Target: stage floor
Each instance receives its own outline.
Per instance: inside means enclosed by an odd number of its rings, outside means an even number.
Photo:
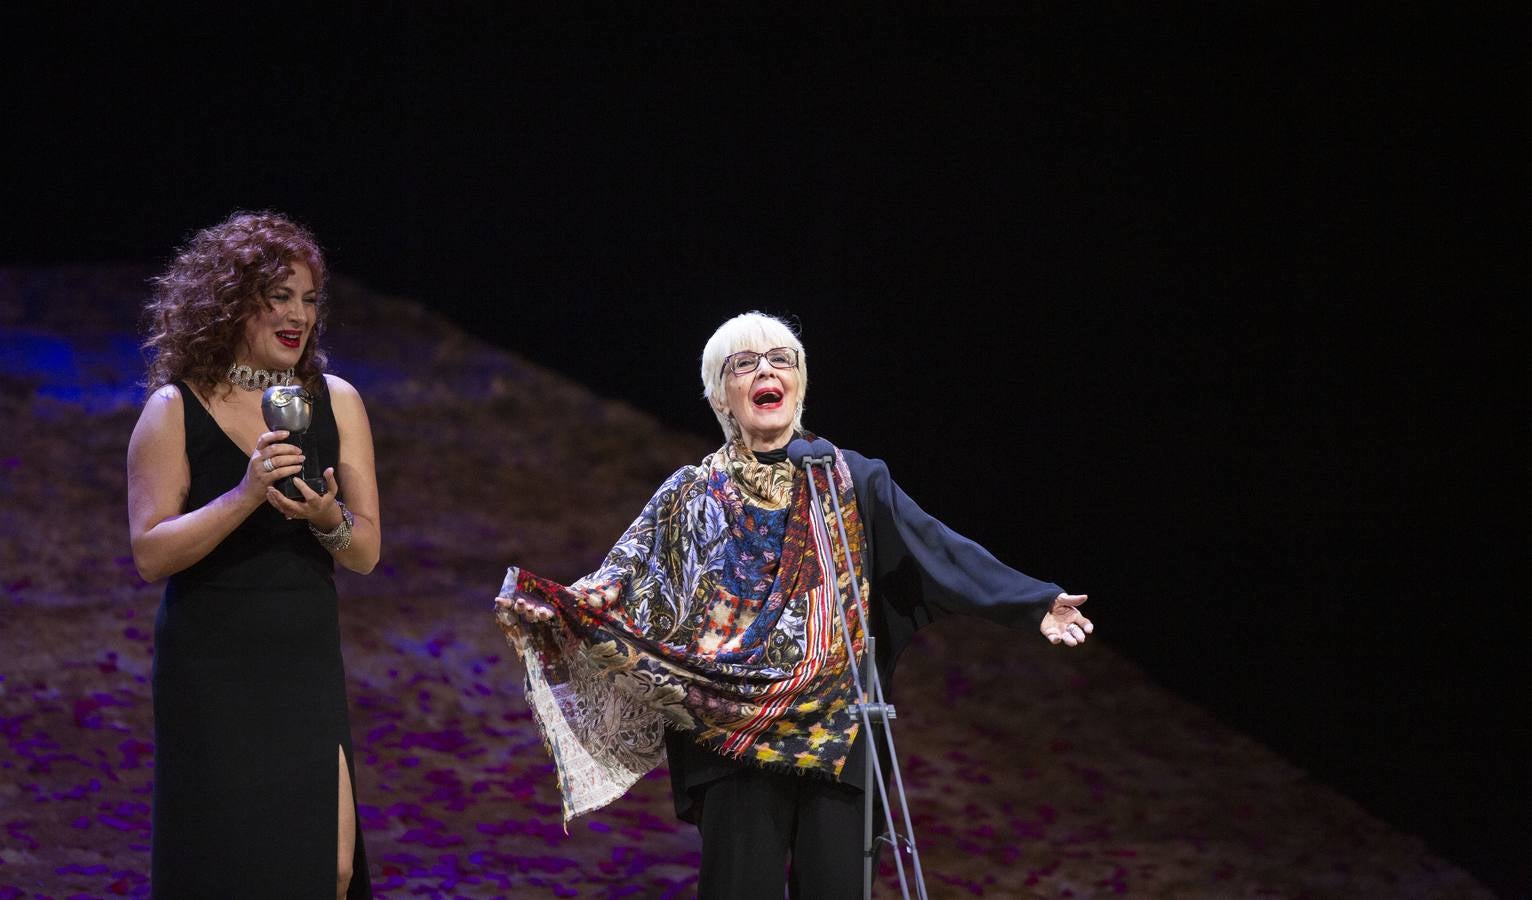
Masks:
[[[615,805],[563,827],[552,770],[520,693],[521,670],[491,619],[490,604],[507,563],[566,579],[590,570],[665,475],[709,450],[708,441],[671,432],[640,414],[462,334],[414,303],[374,296],[342,281],[334,292],[348,324],[335,329],[335,369],[363,390],[376,432],[386,534],[383,564],[370,577],[339,577],[362,824],[379,896],[685,897],[694,894],[697,833],[672,818],[666,773],[657,770]],[[1134,602],[1126,596],[1094,602],[1103,635],[1076,651],[965,619],[928,630],[900,663],[896,729],[932,897],[1490,897],[1472,877],[1274,754],[1155,685],[1110,646],[1110,604]],[[121,360],[130,321],[91,300],[138,290],[124,270],[86,270],[0,290],[12,342],[31,334],[73,354],[78,391],[8,361],[0,409],[11,424],[0,459],[4,615],[0,615],[0,801],[6,833],[0,848],[0,898],[146,895],[153,749],[148,679],[154,614],[161,588],[137,580],[128,555],[123,480],[125,445],[135,417],[119,374],[91,375],[93,362]],[[876,896],[898,896],[888,864]],[[86,308],[83,320],[49,306]]]

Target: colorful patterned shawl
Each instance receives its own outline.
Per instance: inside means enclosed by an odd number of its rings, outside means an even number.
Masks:
[[[515,567],[510,568],[499,596],[527,595],[552,605],[557,614],[549,625],[530,626],[502,609],[496,619],[527,664],[527,696],[558,770],[566,821],[612,802],[663,759],[665,726],[689,732],[702,747],[775,769],[838,777],[859,726],[849,708],[856,697],[833,604],[841,604],[858,654],[863,649],[863,633],[844,573],[833,587],[834,572],[847,573],[844,547],[810,516],[811,495],[802,472],[787,462],[765,465],[736,442],[675,473],[662,485],[596,571],[567,588]],[[833,468],[857,577],[862,580],[863,535],[848,467],[839,455]],[[833,509],[822,471],[816,476],[822,507],[834,531]]]

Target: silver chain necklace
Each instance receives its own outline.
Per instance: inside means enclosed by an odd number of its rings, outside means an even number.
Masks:
[[[275,372],[263,369],[255,369],[250,366],[235,363],[229,369],[225,377],[231,384],[248,391],[263,391],[270,386],[292,384],[295,372],[293,368]]]

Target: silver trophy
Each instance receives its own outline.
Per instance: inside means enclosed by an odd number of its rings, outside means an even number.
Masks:
[[[262,415],[269,431],[285,430],[290,433],[286,441],[299,447],[305,457],[302,478],[314,492],[322,495],[327,492],[327,485],[322,475],[311,475],[309,454],[304,439],[312,420],[313,402],[311,395],[299,385],[277,385],[266,388],[262,397]],[[290,499],[302,501],[303,495],[293,480],[300,476],[287,476],[276,483],[277,489]]]

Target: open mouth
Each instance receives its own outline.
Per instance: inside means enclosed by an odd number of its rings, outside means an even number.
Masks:
[[[289,348],[295,349],[301,346],[302,333],[298,331],[290,331],[276,331],[276,337],[280,343]]]
[[[752,403],[759,408],[771,409],[780,406],[783,398],[782,392],[777,388],[768,386],[760,389],[753,393],[751,397]]]

